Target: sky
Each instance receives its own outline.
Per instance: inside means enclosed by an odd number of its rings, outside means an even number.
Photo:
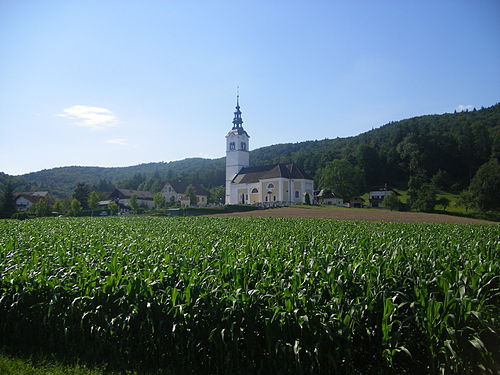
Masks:
[[[353,136],[401,119],[427,114],[436,114],[490,106],[500,101],[500,0],[408,1],[336,1],[304,0],[226,1],[78,0],[0,0],[0,171],[12,175],[71,165],[114,167],[183,159],[190,157],[219,158],[225,155],[225,136],[231,128],[238,86],[244,128],[250,134],[250,149],[281,143]]]

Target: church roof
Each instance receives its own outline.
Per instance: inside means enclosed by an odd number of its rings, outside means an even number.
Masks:
[[[312,180],[312,178],[300,169],[296,164],[292,163],[286,164],[280,163],[280,164],[264,166],[242,168],[238,174],[232,180],[233,183],[255,183],[265,179],[279,178],[296,179],[307,179]]]

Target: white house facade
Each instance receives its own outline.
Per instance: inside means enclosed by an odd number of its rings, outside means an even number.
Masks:
[[[386,196],[394,194],[398,196],[400,195],[398,192],[391,188],[386,184],[385,185],[379,186],[371,189],[369,193],[369,199],[371,208],[372,207],[381,207],[383,201]]]
[[[206,206],[208,202],[208,197],[207,193],[203,190],[201,186],[196,184],[188,184],[187,182],[179,181],[170,181],[165,184],[160,193],[164,196],[167,203],[173,203],[177,202],[181,204],[181,207],[188,207],[192,205],[201,206]],[[195,192],[196,198],[196,202],[192,202],[187,194],[187,190],[189,185],[193,186]]]
[[[299,204],[307,202],[307,195],[311,203],[313,199],[314,183],[312,179],[293,163],[254,167],[249,167],[249,135],[243,128],[238,97],[232,130],[226,135],[226,181],[225,204],[262,204],[266,205],[279,204]]]

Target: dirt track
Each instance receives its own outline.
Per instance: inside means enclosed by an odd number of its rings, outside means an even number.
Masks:
[[[344,220],[382,222],[403,222],[414,223],[418,222],[437,223],[474,224],[498,224],[490,221],[462,217],[440,214],[409,212],[388,211],[379,209],[358,209],[352,208],[348,209],[338,208],[312,208],[290,207],[270,209],[214,215],[212,216],[239,217],[281,217],[286,218],[290,217],[313,218],[322,218]]]

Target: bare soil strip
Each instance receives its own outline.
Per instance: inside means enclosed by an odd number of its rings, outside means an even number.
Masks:
[[[312,208],[290,207],[277,208],[260,210],[245,212],[241,212],[222,214],[217,214],[212,216],[231,217],[268,217],[289,218],[293,217],[306,218],[321,218],[341,220],[361,221],[382,222],[431,223],[477,224],[499,224],[494,222],[470,218],[441,214],[391,211],[380,209],[360,209],[352,208],[348,209],[338,208]]]

